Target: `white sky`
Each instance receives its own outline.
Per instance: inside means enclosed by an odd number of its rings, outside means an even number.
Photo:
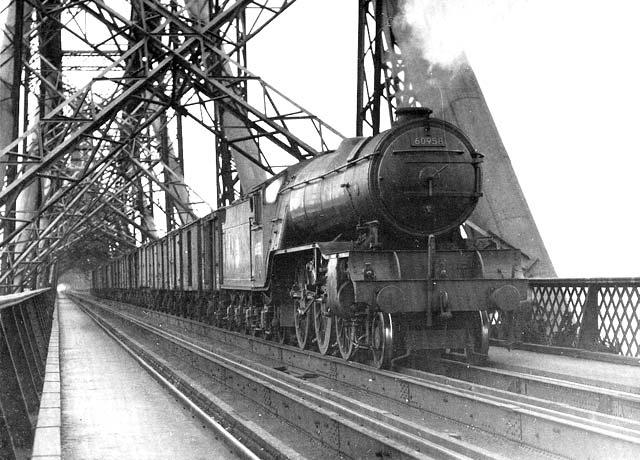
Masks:
[[[638,56],[640,1],[523,0],[499,1],[449,0],[446,30],[454,31],[473,66],[559,277],[640,276],[640,243],[635,238],[640,219],[636,206],[640,168],[640,150],[636,137],[640,120],[640,60]],[[300,0],[251,42],[248,59],[250,69],[346,135],[355,135],[355,121],[357,2],[353,0]]]

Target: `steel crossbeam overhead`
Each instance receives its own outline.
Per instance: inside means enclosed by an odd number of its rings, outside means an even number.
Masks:
[[[102,146],[99,142],[95,142],[90,151],[87,160],[84,165],[76,171],[73,177],[74,180],[66,186],[61,186],[41,207],[37,215],[29,220],[23,220],[22,226],[18,227],[14,233],[9,235],[0,244],[0,248],[11,242],[15,232],[22,230],[29,224],[34,222],[40,215],[54,205],[92,173],[128,145],[127,142],[118,141],[114,143],[115,148],[104,151],[104,155],[98,157],[98,152]],[[98,136],[93,136],[94,140],[109,139],[108,132],[111,126],[110,122],[101,127]],[[147,124],[137,125],[137,129],[128,133],[131,140],[144,129]],[[152,121],[153,117],[149,117],[149,121]]]
[[[112,156],[101,169],[94,172],[82,191],[76,195],[72,195],[73,199],[64,209],[57,209],[57,214],[52,224],[56,224],[62,217],[69,217],[68,221],[72,221],[77,217],[83,217],[83,209],[88,212],[94,209],[101,209],[106,205],[109,210],[113,210],[124,222],[128,226],[137,228],[141,234],[148,234],[148,230],[138,224],[134,219],[126,215],[111,202],[117,203],[121,208],[125,208],[127,197],[120,199],[118,195],[108,191],[114,188],[115,181],[104,185],[105,172],[108,167],[112,169],[111,175],[123,182],[125,187],[122,191],[139,185],[135,177],[144,173],[152,177],[153,181],[158,181],[146,167],[134,168],[131,176],[123,176],[114,165],[117,159]],[[17,259],[14,263],[16,267],[25,260],[25,253],[38,250],[37,239],[22,254],[15,254]],[[75,231],[85,234],[87,229],[74,226],[74,230],[63,229],[65,233],[59,239],[68,238],[69,234]],[[48,237],[49,231],[53,228],[50,224],[40,235],[40,239]],[[99,193],[94,191],[90,196],[91,189],[96,187],[96,183],[104,191]],[[119,234],[124,235],[129,239],[136,239],[120,230]],[[109,221],[108,216],[104,216],[99,220],[104,223]],[[99,200],[90,197],[94,195],[98,195]],[[81,199],[88,196],[89,200],[81,201]],[[50,248],[55,248],[49,243]],[[159,163],[160,159],[154,162]],[[80,206],[80,212],[77,211]],[[146,235],[151,237],[154,235]]]
[[[59,199],[74,187],[81,183],[90,174],[92,174],[89,182],[89,186],[85,187],[82,191],[75,195],[71,195],[74,203],[80,198],[89,193],[89,189],[93,182],[99,179],[103,176],[106,168],[101,166],[104,164],[108,167],[117,159],[122,166],[123,157],[116,158],[117,151],[111,151],[109,155],[105,157],[100,163],[90,167],[88,172],[85,167],[82,177],[78,177],[78,180],[71,184],[70,188],[58,190],[57,195],[51,198],[45,205],[45,209],[57,204],[59,208],[60,202],[56,202],[55,200]],[[39,246],[33,244],[29,247],[32,251]],[[137,132],[138,132],[146,126],[144,124],[138,127]],[[127,144],[119,142],[118,147],[125,147]],[[153,121],[153,117],[149,117],[147,124]],[[32,223],[36,223],[38,219],[37,217],[32,220]],[[60,213],[60,209],[53,209],[55,212]],[[23,261],[25,258],[19,258],[18,262]],[[130,177],[126,178],[127,182],[133,178]],[[26,221],[25,225],[29,223]]]
[[[174,54],[183,76],[188,77],[187,82],[191,88],[196,88],[217,103],[232,111],[239,117],[249,117],[241,121],[248,124],[256,132],[249,134],[255,139],[266,137],[292,155],[297,161],[329,148],[326,136],[332,134],[340,139],[344,138],[337,131],[281,93],[237,62],[224,50],[216,45],[218,37],[210,34],[210,29],[207,25],[205,34],[183,17],[177,18],[157,3],[144,0],[141,2],[170,22],[169,29],[173,28],[173,37],[186,39],[200,33],[198,46],[192,50],[192,54],[178,53],[156,37],[150,34],[148,38],[155,40],[155,45],[167,52]],[[237,92],[236,87],[256,83],[257,99],[265,102],[262,108],[248,102],[243,96],[243,91]],[[318,140],[309,144],[299,136],[292,125],[298,124],[302,121],[307,122],[303,129],[307,129],[306,136],[316,136]],[[242,40],[245,44],[256,32],[251,32]],[[232,139],[230,143],[247,140],[242,138],[238,140]],[[232,66],[231,70],[224,69],[226,65]],[[262,30],[263,26],[259,26],[257,31]],[[126,23],[126,19],[120,18]]]
[[[41,215],[43,211],[54,205],[59,200],[76,186],[94,169],[98,167],[104,162],[114,156],[119,154],[132,143],[136,136],[142,132],[154,119],[160,115],[163,111],[156,107],[154,112],[147,111],[145,105],[141,104],[138,109],[141,111],[146,111],[146,120],[144,123],[137,125],[135,129],[129,131],[129,138],[126,142],[118,141],[108,149],[103,152],[103,156],[97,156],[98,149],[100,145],[98,142],[91,150],[90,157],[96,159],[96,161],[87,161],[85,165],[74,174],[73,180],[66,187],[62,186],[56,192],[42,207],[38,215],[30,220],[26,220],[17,230],[21,230],[29,223],[31,223]],[[13,233],[0,244],[1,247],[12,241]],[[103,133],[102,138],[108,138],[106,131],[100,131]],[[108,124],[102,127],[108,130],[110,125]]]
[[[37,230],[38,238],[34,238],[23,250],[15,254],[15,258],[12,261],[14,272],[14,276],[20,274],[24,269],[23,265],[30,266],[34,259],[39,256],[41,250],[51,251],[55,247],[49,240],[46,249],[42,247],[41,242],[46,238],[60,239],[64,237],[64,230],[63,226],[74,220],[76,216],[83,216],[82,211],[92,209],[96,202],[92,199],[84,203],[80,200],[87,196],[82,194],[77,194],[73,198],[66,206],[57,213],[56,217],[51,220],[45,229]],[[99,181],[105,181],[105,174],[101,171],[86,186],[86,190]],[[111,177],[103,190],[106,192],[118,177]],[[8,272],[0,276],[0,280],[6,278],[10,273]],[[36,257],[29,258],[32,254]],[[56,235],[59,233],[63,235]]]
[[[36,268],[34,262],[46,263],[46,257],[57,252],[61,244],[79,234],[83,236],[87,233],[87,224],[94,221],[101,226],[110,228],[109,235],[120,236],[119,241],[128,242],[126,247],[135,246],[135,240],[132,236],[118,228],[120,222],[110,220],[111,213],[107,213],[104,208],[110,205],[104,198],[110,196],[117,196],[127,191],[134,183],[131,177],[125,177],[114,171],[109,175],[99,172],[92,181],[87,184],[87,189],[97,184],[99,189],[89,200],[82,200],[88,195],[82,194],[77,194],[40,233],[39,238],[35,240],[19,254],[17,254],[14,263],[14,275],[19,275],[26,279],[34,279],[30,276]],[[7,273],[0,275],[0,284],[11,274]],[[45,248],[40,244],[43,239],[49,239],[48,243]],[[109,166],[113,166],[116,160],[112,160]],[[136,176],[141,171],[135,171]]]

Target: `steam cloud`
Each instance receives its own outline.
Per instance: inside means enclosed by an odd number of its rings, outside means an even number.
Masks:
[[[432,65],[449,68],[454,68],[465,60],[464,53],[471,47],[481,41],[483,36],[493,33],[492,28],[505,17],[515,4],[515,0],[400,0],[400,13],[395,17],[394,30],[400,30],[407,44],[411,43],[414,48],[419,51],[422,57]]]
[[[434,93],[441,93],[446,85],[458,75],[460,71],[469,68],[466,51],[482,45],[483,37],[493,33],[493,29],[507,14],[514,4],[514,0],[399,0],[399,13],[394,18],[393,29],[401,49],[403,63],[405,87],[399,96],[399,106],[412,105],[439,105],[433,99]]]

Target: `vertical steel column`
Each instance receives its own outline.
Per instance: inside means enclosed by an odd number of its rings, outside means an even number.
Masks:
[[[184,172],[184,154],[183,131],[183,127],[182,123],[183,115],[177,112],[176,117],[177,125],[176,138],[178,150],[178,156],[177,160],[182,172]]]
[[[25,21],[24,0],[15,0],[15,21],[13,45],[14,49],[14,63],[12,89],[12,93],[10,103],[10,109],[14,115],[11,129],[13,139],[17,138],[19,134],[20,118],[20,87],[22,82],[24,37],[23,39]],[[15,178],[17,171],[17,154],[11,153],[7,157],[8,163],[6,169],[6,177],[8,184]],[[5,234],[11,233],[15,227],[15,221],[11,220],[6,220]],[[15,203],[11,203],[6,209],[5,216],[15,216]],[[25,99],[28,94],[28,84],[24,84]]]
[[[589,285],[586,300],[582,309],[582,321],[577,345],[579,348],[588,349],[593,348],[595,344],[597,344],[600,339],[600,332],[598,326],[599,309],[598,300],[598,295],[602,286],[598,284]]]
[[[224,136],[216,136],[216,147],[217,191],[217,204],[219,208],[227,205],[234,201],[236,193],[236,185],[238,181],[237,174],[232,162],[232,157],[228,142]],[[216,122],[222,125],[223,116],[220,108],[216,105],[215,112]]]
[[[218,207],[226,206],[235,200],[236,196],[240,191],[238,187],[239,182],[238,173],[234,165],[230,146],[225,136],[216,136],[216,150],[217,182],[217,203]],[[242,35],[244,31],[244,13],[242,13],[240,18],[234,19],[236,31],[236,43],[242,43]],[[241,46],[235,53],[235,60],[246,67],[246,46]],[[224,125],[224,110],[216,103],[215,112],[215,120],[222,128]],[[215,5],[210,5],[214,8],[210,10],[210,17],[220,12],[223,8],[219,1],[216,0]],[[241,90],[243,96],[246,98],[246,83],[243,81],[237,89]],[[219,44],[222,48],[224,42],[223,37],[220,36]]]
[[[374,10],[375,32],[373,56],[373,82],[374,88],[373,92],[372,123],[373,135],[380,133],[380,121],[381,99],[383,95],[382,61],[383,57],[382,38],[382,12],[383,0],[374,0]]]
[[[169,145],[168,134],[166,126],[166,115],[162,114],[161,117],[162,125],[160,135],[160,155],[162,162],[166,165],[170,164],[169,153]],[[174,209],[174,205],[172,197],[167,193],[165,191],[165,206],[166,228],[167,232],[169,232],[175,228]],[[163,180],[167,189],[171,189],[171,185],[172,179],[169,172],[165,169],[163,171]]]
[[[357,82],[356,102],[357,106],[356,115],[356,136],[363,136],[363,130],[364,118],[366,112],[363,107],[364,97],[365,71],[364,67],[365,63],[365,51],[364,46],[365,42],[366,22],[366,11],[367,5],[370,0],[359,0],[358,5],[358,23],[357,46]]]
[[[357,86],[356,135],[360,136],[365,135],[365,125],[369,126],[371,132],[366,134],[376,135],[380,132],[381,118],[381,113],[385,89],[389,95],[393,94],[386,86],[393,83],[385,74],[385,37],[387,49],[391,49],[392,34],[388,16],[393,9],[390,0],[359,0],[358,25],[357,74]],[[391,105],[391,95],[388,101]]]
[[[2,35],[0,39],[0,99],[2,103],[0,110],[3,122],[0,126],[0,150],[18,137],[20,118],[20,88],[22,72],[22,58],[24,10],[24,0],[13,0],[5,6],[6,24],[0,24]],[[0,163],[0,190],[4,187],[5,181],[11,183],[16,175],[18,148],[7,155],[6,160]],[[4,239],[15,229],[14,213],[15,203],[12,201],[6,204],[0,224],[0,233]],[[12,250],[4,253],[0,260],[0,272],[8,271],[12,263]],[[11,288],[0,288],[0,292],[10,292]]]

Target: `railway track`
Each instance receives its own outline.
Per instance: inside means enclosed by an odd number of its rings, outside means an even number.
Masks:
[[[565,405],[567,413],[575,408],[615,417],[631,421],[633,427],[640,419],[640,388],[629,388],[613,382],[609,383],[598,381],[596,386],[591,379],[546,372],[536,373],[528,369],[512,366],[480,367],[449,359],[441,359],[412,363],[410,367],[398,370],[408,374],[417,374],[421,371],[448,377],[454,379],[537,399],[542,404],[549,402]],[[583,415],[579,410],[576,415]],[[623,420],[616,423],[624,424]]]
[[[622,417],[560,404],[552,400],[533,397],[413,369],[402,369],[402,373],[382,371],[218,329],[199,323],[144,310],[144,322],[140,316],[141,310],[136,307],[105,308],[101,303],[82,299],[84,304],[122,326],[126,323],[148,338],[210,375],[234,375],[225,379],[237,388],[245,388],[264,409],[285,417],[287,422],[301,427],[303,431],[325,445],[337,446],[336,454],[362,459],[364,453],[394,457],[477,458],[636,458],[640,457],[640,425],[634,416]],[[242,358],[228,350],[244,350]],[[271,363],[267,365],[256,364],[256,360]],[[265,394],[270,395],[265,406]]]
[[[305,382],[305,378],[314,377],[294,373],[290,375],[281,371],[236,358],[231,359],[221,353],[216,353],[180,336],[157,327],[151,326],[133,317],[121,315],[103,308],[99,312],[85,306],[84,310],[103,327],[163,374],[169,380],[201,405],[209,407],[213,402],[186,378],[173,371],[157,356],[146,347],[136,343],[142,334],[146,334],[156,346],[167,349],[209,376],[223,376],[227,386],[232,387],[244,396],[252,399],[312,436],[326,446],[333,446],[338,457],[363,458],[497,458],[489,453],[459,441],[450,436],[409,424],[389,413],[380,413],[374,408],[363,406],[351,398],[333,395],[310,382]],[[278,458],[284,444],[254,424],[248,424],[238,437],[243,439],[252,438],[252,444],[260,446],[260,450],[264,456]],[[287,458],[302,457],[290,449],[283,456]],[[124,332],[120,329],[131,329],[132,325],[136,339],[132,338],[131,330]],[[234,425],[242,422],[236,419]],[[318,458],[328,458],[323,454]],[[381,420],[375,416],[383,415]]]

